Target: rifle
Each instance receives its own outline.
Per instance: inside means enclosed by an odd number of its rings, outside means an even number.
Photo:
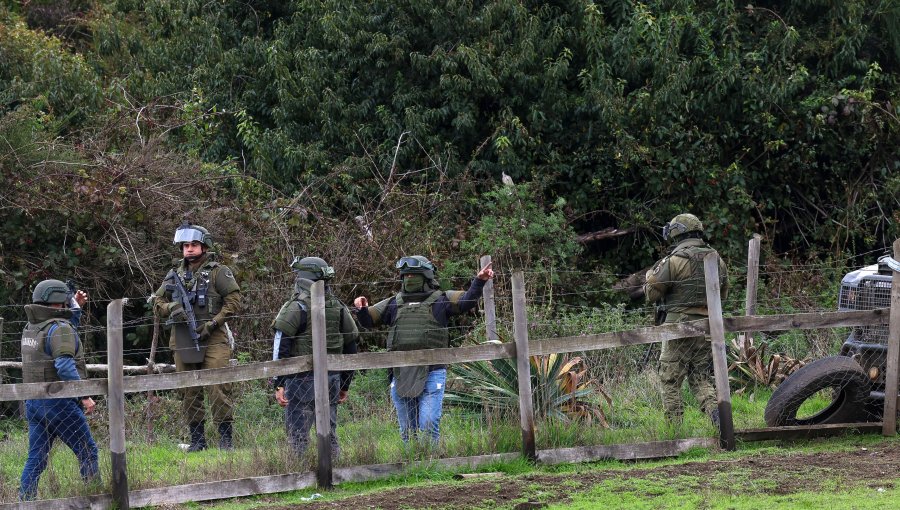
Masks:
[[[173,268],[166,277],[165,281],[173,280],[173,284],[166,284],[166,290],[170,292],[173,300],[181,304],[187,318],[187,324],[191,338],[197,351],[201,351],[199,342],[200,336],[196,329],[196,320],[190,298],[182,280],[178,274]],[[170,317],[166,324],[170,326],[174,322]]]

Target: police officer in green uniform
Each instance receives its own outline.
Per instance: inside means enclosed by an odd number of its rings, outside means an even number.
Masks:
[[[156,314],[172,326],[169,347],[173,350],[177,372],[226,367],[232,352],[230,333],[226,321],[240,310],[241,302],[240,288],[230,268],[215,261],[212,236],[204,227],[185,223],[176,230],[173,242],[181,250],[182,260],[168,274],[154,296],[153,306]],[[220,449],[233,449],[233,404],[230,384],[206,386],[214,420],[218,427]],[[190,444],[187,451],[200,451],[207,447],[205,436],[205,411],[203,405],[203,387],[184,388],[183,412],[190,429]]]
[[[335,271],[323,259],[316,257],[296,257],[290,266],[297,274],[292,298],[284,303],[272,324],[274,332],[273,360],[312,354],[312,329],[310,325],[311,287],[315,281],[325,281],[325,324],[327,352],[331,354],[357,353],[358,330],[349,309],[331,291],[328,281],[334,277]],[[289,445],[298,456],[302,456],[308,446],[310,429],[315,421],[315,400],[313,371],[308,371],[277,378],[275,398],[281,406],[286,408],[285,423]],[[341,453],[336,433],[337,404],[346,400],[353,372],[330,372],[328,378],[330,413],[330,435],[332,454],[335,458]]]
[[[401,351],[449,347],[448,321],[450,316],[464,313],[474,308],[482,294],[484,284],[494,276],[490,263],[480,270],[467,291],[442,291],[436,277],[436,267],[423,255],[400,258],[396,264],[402,283],[401,292],[370,307],[366,297],[357,297],[354,301],[360,325],[366,329],[385,324],[390,326],[387,342],[388,351]],[[391,397],[397,411],[401,437],[404,442],[409,441],[410,433],[423,432],[436,444],[440,436],[439,425],[441,417],[446,378],[446,365],[399,367],[392,369]]]
[[[702,222],[695,216],[685,213],[675,216],[663,229],[663,238],[674,242],[670,253],[658,262],[647,272],[644,293],[648,303],[656,304],[658,323],[676,323],[708,318],[704,264],[703,259],[708,253],[717,253],[705,242]],[[669,420],[679,424],[683,415],[682,384],[686,378],[703,411],[718,425],[718,413],[715,388],[713,382],[711,345],[708,337],[700,336],[663,342],[659,370],[665,414]],[[723,298],[727,293],[727,269],[722,259],[718,258],[721,291]]]
[[[72,293],[64,282],[50,279],[40,282],[33,291],[33,304],[25,306],[27,325],[22,333],[21,348],[23,367],[23,382],[27,383],[82,380],[86,378],[83,347],[76,329],[80,321],[82,307],[88,300],[87,294],[80,290]],[[29,426],[29,444],[28,457],[22,473],[19,497],[23,501],[36,499],[39,478],[47,466],[50,450],[55,439],[60,438],[75,454],[80,464],[80,474],[85,481],[99,479],[98,451],[84,414],[93,412],[95,404],[90,397],[78,399],[67,398],[35,399],[26,401],[26,416]]]

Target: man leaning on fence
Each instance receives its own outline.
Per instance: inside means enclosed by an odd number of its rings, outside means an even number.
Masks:
[[[173,351],[177,372],[227,367],[233,349],[231,333],[226,321],[237,313],[241,305],[240,288],[231,269],[215,261],[212,236],[204,227],[185,223],[176,230],[173,243],[181,252],[182,258],[166,276],[153,298],[155,313],[171,326],[170,347]],[[218,427],[220,449],[233,449],[233,404],[230,384],[206,385],[213,418]],[[207,449],[205,435],[205,410],[203,404],[203,386],[185,387],[182,407],[190,432],[189,453]]]
[[[332,292],[327,282],[334,277],[334,270],[323,259],[316,257],[296,258],[290,265],[297,275],[293,294],[290,300],[284,303],[272,324],[275,334],[273,346],[273,360],[312,354],[311,299],[311,287],[315,281],[325,281],[325,327],[327,352],[331,354],[348,354],[357,352],[358,330],[349,310]],[[313,372],[308,371],[275,379],[276,389],[275,398],[281,406],[286,408],[285,423],[289,445],[298,456],[302,456],[308,446],[310,429],[315,421],[315,401]],[[332,454],[335,458],[341,453],[336,432],[337,404],[346,400],[353,372],[328,372],[328,386],[330,410],[330,437]]]
[[[482,294],[484,284],[494,276],[490,263],[479,271],[467,291],[442,291],[436,278],[436,267],[424,256],[402,257],[396,264],[402,283],[401,292],[370,307],[366,297],[360,296],[355,299],[360,326],[370,328],[383,324],[390,325],[387,341],[388,351],[401,351],[449,347],[448,317],[467,312],[475,307]],[[390,387],[391,397],[397,411],[401,438],[406,443],[411,435],[421,430],[435,444],[440,438],[439,430],[446,379],[446,365],[394,367]]]
[[[716,251],[706,243],[702,223],[695,215],[685,213],[675,216],[663,229],[663,238],[674,242],[670,253],[658,262],[647,272],[644,290],[647,301],[657,305],[657,323],[676,323],[708,318],[704,264],[704,256]],[[683,414],[682,384],[686,378],[702,409],[717,427],[719,422],[716,394],[713,379],[711,344],[708,337],[700,336],[663,342],[660,358],[659,374],[662,386],[662,395],[666,418],[675,423],[681,423]],[[727,269],[722,259],[718,258],[721,291],[723,298],[727,293]]]
[[[27,324],[22,335],[21,345],[23,368],[23,383],[33,383],[63,381],[75,381],[86,378],[83,346],[76,330],[81,316],[81,308],[88,300],[87,294],[80,290],[74,292],[64,283],[58,280],[44,280],[35,287],[31,304],[25,306]],[[95,403],[89,396],[79,399],[61,398],[26,401],[26,416],[29,427],[29,444],[28,457],[22,473],[19,496],[22,501],[36,499],[39,478],[47,466],[51,447],[56,438],[61,439],[75,454],[79,462],[81,476],[86,481],[99,480],[98,451],[85,416],[93,411]]]

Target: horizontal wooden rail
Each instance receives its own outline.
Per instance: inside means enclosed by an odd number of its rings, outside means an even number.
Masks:
[[[152,375],[124,377],[124,389],[128,393],[255,380],[312,370],[311,355],[293,358],[214,369]],[[420,365],[447,364],[515,358],[515,345],[511,343],[497,344],[492,343],[455,348],[393,352],[366,353],[328,356],[328,365],[330,370],[358,370]],[[530,353],[536,355],[594,350],[644,344],[708,334],[708,320],[695,321],[598,334],[536,340],[529,343]],[[889,308],[864,311],[819,312],[781,315],[731,317],[724,319],[725,332],[812,329],[887,324],[889,320]],[[92,379],[86,381],[0,385],[0,401],[69,397],[106,394],[106,380]]]
[[[275,493],[314,487],[316,483],[316,475],[311,472],[306,472],[199,483],[129,491],[129,502],[134,507],[166,505]],[[693,438],[679,440],[544,450],[537,450],[538,461],[553,464],[565,462],[586,462],[611,459],[628,460],[669,457],[676,456],[694,447],[714,447],[717,443],[716,438]],[[392,463],[340,468],[334,470],[334,482],[361,482],[403,474],[411,469],[416,470],[424,467],[445,469],[474,468],[499,462],[509,462],[522,457],[520,452],[430,460],[410,463]],[[102,495],[20,503],[0,504],[0,510],[13,509],[41,510],[51,508],[73,509],[80,508],[108,509],[112,507],[112,498],[107,493]]]
[[[122,367],[125,375],[145,375],[147,372],[147,365],[126,365]],[[175,364],[165,364],[161,363],[153,365],[154,373],[172,373],[176,371]],[[101,373],[106,374],[108,371],[108,364],[86,364],[86,369],[88,373]],[[22,369],[22,362],[18,361],[0,361],[0,369]]]
[[[835,424],[817,425],[789,426],[735,430],[735,436],[737,440],[748,442],[771,440],[789,440],[836,436],[852,433],[864,433],[879,434],[882,430],[882,422],[866,423]]]

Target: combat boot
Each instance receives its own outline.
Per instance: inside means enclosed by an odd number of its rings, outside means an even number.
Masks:
[[[218,425],[219,436],[220,434],[219,443],[219,448],[223,450],[234,450],[233,441],[233,426],[232,422],[223,422]]]
[[[189,424],[190,432],[190,444],[187,450],[189,452],[195,452],[205,450],[207,447],[205,436],[205,422],[203,421]]]

